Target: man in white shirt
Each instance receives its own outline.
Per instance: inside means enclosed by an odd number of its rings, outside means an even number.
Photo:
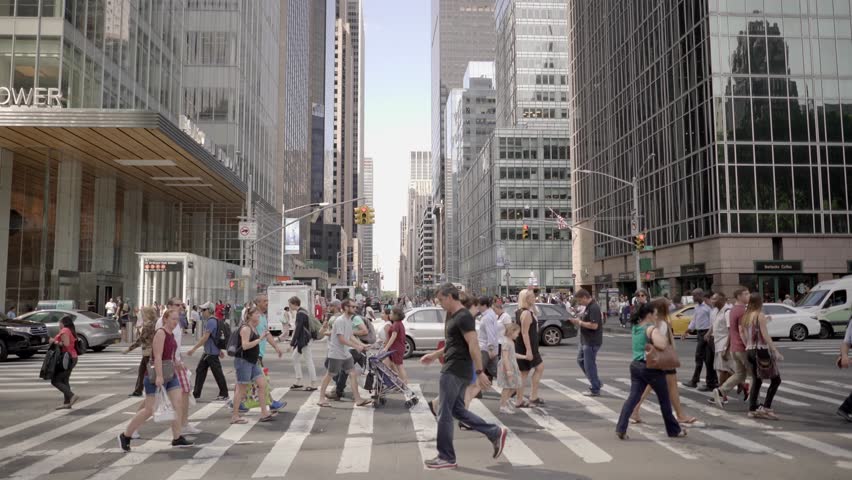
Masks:
[[[115,311],[117,306],[113,298],[111,298],[106,302],[105,306],[106,314],[107,318],[113,318],[115,315]]]
[[[479,309],[481,316],[480,329],[479,327],[478,338],[483,364],[483,369],[492,381],[497,375],[497,363],[498,351],[500,342],[498,317],[492,306],[492,301],[490,297],[484,296],[479,299]]]

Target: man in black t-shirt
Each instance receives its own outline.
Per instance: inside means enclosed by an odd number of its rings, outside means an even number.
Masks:
[[[580,345],[577,360],[579,366],[589,380],[590,386],[589,392],[583,392],[588,396],[599,396],[602,384],[598,376],[596,361],[597,354],[602,345],[603,337],[603,316],[599,305],[585,289],[579,289],[575,296],[577,302],[585,307],[583,319],[575,318],[571,320],[580,330]]]
[[[484,390],[492,386],[487,376],[483,375],[481,355],[473,316],[460,302],[458,289],[449,282],[438,289],[437,298],[441,305],[447,312],[447,319],[445,325],[445,349],[432,352],[421,358],[421,363],[428,365],[443,355],[444,361],[439,386],[439,401],[437,429],[437,442],[438,456],[425,462],[427,468],[434,469],[457,468],[456,457],[453,445],[454,418],[483,434],[491,441],[493,448],[493,458],[499,457],[504,449],[508,429],[487,423],[464,407],[464,392],[476,374],[476,382]]]

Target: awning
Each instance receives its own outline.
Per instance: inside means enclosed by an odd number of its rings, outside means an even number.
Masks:
[[[98,172],[115,176],[121,184],[169,199],[186,202],[244,203],[248,187],[241,179],[171,121],[159,113],[145,110],[50,109],[45,108],[2,108],[0,112],[0,148],[14,151],[16,160],[43,169],[46,152],[66,152]]]

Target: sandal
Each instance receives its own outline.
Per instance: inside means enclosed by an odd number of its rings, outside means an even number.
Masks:
[[[315,387],[305,387],[304,390],[308,392],[312,392],[317,390],[319,388]]]
[[[628,421],[632,424],[640,424],[644,422],[639,418],[630,417]]]
[[[684,429],[682,429],[679,433],[673,436],[670,436],[670,438],[679,438],[686,437],[687,435],[687,431]]]
[[[260,418],[258,421],[261,422],[270,422],[274,420],[275,417],[276,416],[271,414]]]
[[[232,419],[230,422],[230,424],[247,424],[248,422],[248,420],[242,417],[240,417],[236,419]]]
[[[371,399],[365,399],[361,401],[355,404],[357,405],[355,406],[362,407],[372,404],[371,403],[374,401]]]
[[[697,418],[695,417],[687,417],[683,420],[678,419],[678,423],[682,424],[691,425],[697,422]]]
[[[326,401],[322,401],[317,403],[317,405],[320,407],[331,407],[331,403]]]
[[[525,400],[524,400],[520,403],[515,405],[515,408],[531,408],[531,406],[529,402]]]

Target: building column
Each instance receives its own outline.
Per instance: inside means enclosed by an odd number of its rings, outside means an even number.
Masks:
[[[11,151],[0,149],[0,308],[4,309],[3,313],[5,313],[6,304],[6,296],[9,243],[9,226],[11,206],[12,183],[14,156]]]
[[[203,211],[198,211],[191,213],[191,245],[190,250],[195,254],[210,257],[207,253],[206,233],[208,229],[207,222],[207,212]]]
[[[82,165],[78,159],[64,159],[59,163],[57,183],[55,235],[54,250],[54,270],[61,270],[78,271],[79,263],[80,228]]]
[[[94,215],[92,272],[114,272],[116,217],[116,178],[112,178],[95,178],[94,198]]]
[[[121,225],[121,254],[119,272],[124,278],[124,296],[138,295],[138,288],[140,279],[139,260],[136,253],[142,251],[142,235],[143,195],[142,191],[123,191],[123,198],[122,216]],[[136,306],[141,306],[142,298],[137,298],[132,303]]]
[[[165,249],[166,225],[167,216],[166,213],[166,204],[162,201],[154,200],[149,202],[147,224],[147,242],[146,251],[155,252],[161,252]]]

